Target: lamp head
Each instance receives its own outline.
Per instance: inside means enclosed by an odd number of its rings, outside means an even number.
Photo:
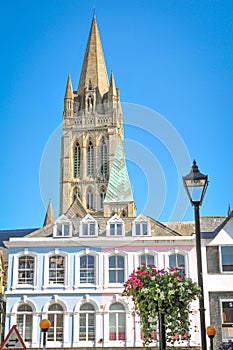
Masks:
[[[199,170],[195,160],[194,159],[193,164],[191,170],[186,176],[183,176],[183,182],[184,186],[189,198],[192,205],[201,205],[208,185],[208,176],[201,173]]]

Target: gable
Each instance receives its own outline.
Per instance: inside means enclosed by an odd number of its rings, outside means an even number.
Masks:
[[[214,238],[208,245],[212,245],[233,244],[233,217],[231,217],[229,221],[227,221]]]

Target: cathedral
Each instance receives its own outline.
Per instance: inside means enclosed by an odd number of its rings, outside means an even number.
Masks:
[[[15,324],[28,348],[42,348],[42,336],[39,324],[42,319],[48,318],[52,324],[47,333],[47,348],[122,347],[143,347],[143,336],[138,318],[132,313],[133,305],[122,295],[123,285],[130,273],[143,262],[148,265],[153,264],[160,269],[172,267],[183,267],[187,276],[197,281],[195,238],[193,234],[193,223],[165,225],[154,219],[137,212],[125,161],[123,118],[119,90],[116,86],[113,72],[108,76],[95,14],[91,26],[77,90],[73,90],[72,79],[68,76],[65,92],[62,128],[60,174],[60,215],[55,220],[51,202],[49,203],[43,227],[29,232],[23,237],[12,237],[4,242],[8,250],[8,277],[6,297],[5,335]],[[194,301],[192,306],[195,312],[191,316],[192,326],[190,330],[191,340],[183,340],[183,346],[200,346],[198,302]],[[158,345],[159,335],[155,332],[153,347]],[[222,225],[222,220],[215,223],[215,226]]]

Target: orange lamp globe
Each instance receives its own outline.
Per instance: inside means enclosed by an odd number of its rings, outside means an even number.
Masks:
[[[208,326],[206,329],[206,334],[210,337],[214,337],[216,334],[216,329],[212,326]]]
[[[39,324],[42,331],[46,331],[50,328],[51,324],[49,320],[45,319],[44,319],[40,321],[40,324]]]

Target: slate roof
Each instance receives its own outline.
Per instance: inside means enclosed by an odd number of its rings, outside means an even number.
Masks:
[[[27,229],[20,229],[4,230],[0,230],[0,247],[5,247],[3,242],[6,241],[7,241],[11,238],[18,238],[23,237],[39,229],[37,228],[29,228]]]

